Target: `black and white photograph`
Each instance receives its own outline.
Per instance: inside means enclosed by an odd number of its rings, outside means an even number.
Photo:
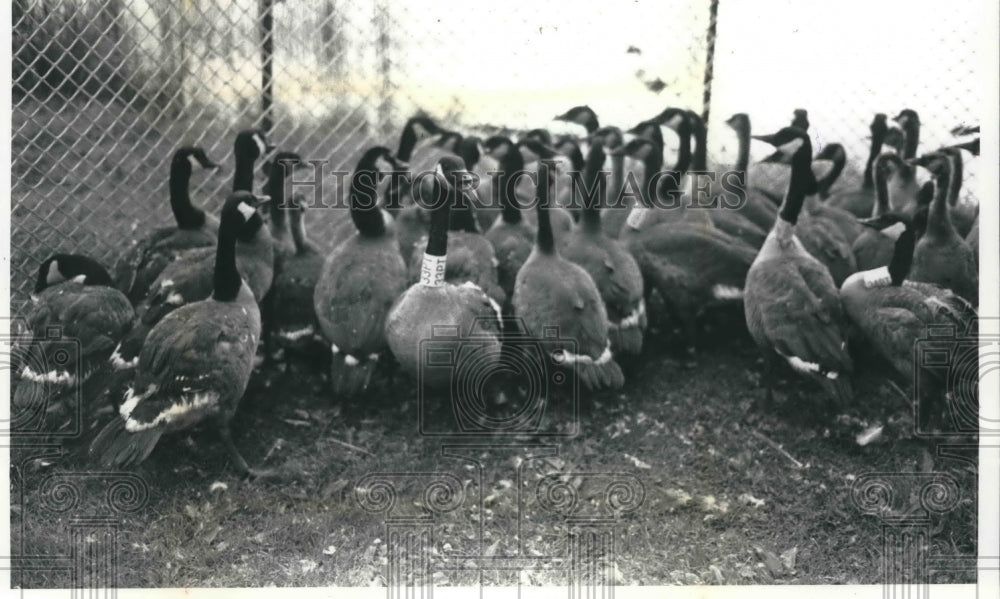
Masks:
[[[902,598],[997,596],[1000,591],[1000,318],[997,271],[1000,234],[1000,6],[990,1],[607,0],[603,2],[409,0],[14,0],[0,14],[10,28],[9,92],[3,92],[10,188],[0,339],[5,491],[0,586],[3,595],[135,596],[153,589],[213,598],[222,590],[255,597],[269,587],[294,587],[315,597],[552,597],[737,596],[748,592]]]

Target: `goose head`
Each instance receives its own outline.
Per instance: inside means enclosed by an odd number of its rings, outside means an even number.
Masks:
[[[203,148],[195,146],[187,146],[179,149],[174,153],[172,161],[172,167],[177,167],[183,172],[190,174],[196,165],[204,169],[221,170],[223,166],[210,160]]]
[[[579,144],[572,138],[568,136],[563,136],[558,139],[554,149],[560,154],[568,158],[573,170],[578,171],[582,170],[585,162],[583,154]]]
[[[874,217],[858,219],[858,222],[864,226],[878,231],[887,237],[893,240],[897,239],[901,233],[908,229],[912,229],[913,222],[913,218],[898,212],[888,212],[881,215]]]
[[[485,148],[481,139],[476,136],[464,136],[458,144],[456,153],[459,155],[470,169],[479,163],[480,159],[485,155]]]
[[[771,135],[753,135],[754,139],[770,144],[775,148],[775,152],[765,158],[761,162],[767,162],[793,165],[802,163],[802,161],[811,162],[812,150],[810,138],[806,132],[799,128],[788,126]]]
[[[914,165],[922,167],[926,169],[935,177],[939,177],[950,173],[952,156],[943,151],[935,151],[920,156],[912,161]]]
[[[234,152],[237,161],[243,160],[251,163],[271,152],[275,149],[275,146],[268,144],[265,134],[260,129],[249,129],[238,132],[234,145]]]
[[[662,148],[664,145],[663,135],[659,124],[654,120],[647,120],[636,125],[626,132],[638,138],[644,139],[656,144]]]
[[[749,116],[745,113],[736,113],[726,120],[725,124],[738,133],[746,133],[750,131],[750,125],[751,127]]]
[[[74,280],[85,285],[113,286],[113,282],[107,271],[97,262],[89,257],[77,254],[54,254],[41,263],[38,269],[34,293],[38,293],[50,286],[67,281]]]
[[[809,127],[808,112],[806,109],[798,108],[793,111],[793,118],[791,124],[791,126],[807,131]]]
[[[560,115],[554,116],[554,120],[574,123],[582,126],[586,128],[588,132],[591,132],[599,127],[599,123],[596,113],[587,105],[580,105],[572,108]]]
[[[601,143],[605,148],[612,149],[621,147],[625,141],[624,134],[620,128],[613,126],[605,126],[597,130],[587,138],[592,143]]]
[[[549,131],[543,128],[537,128],[529,131],[524,134],[520,139],[528,139],[537,141],[545,145],[551,146],[553,143],[552,135]]]

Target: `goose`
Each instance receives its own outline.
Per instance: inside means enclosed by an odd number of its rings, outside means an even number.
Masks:
[[[287,204],[285,195],[286,179],[292,176],[292,171],[301,166],[301,156],[297,153],[283,150],[275,153],[272,159],[264,162],[261,169],[268,176],[264,188],[264,194],[270,196],[272,201],[268,205],[269,226],[270,234],[276,253],[276,260],[286,254],[295,252],[295,248],[288,222],[287,215],[292,204],[292,198],[287,198]]]
[[[920,132],[920,121],[918,113],[912,109],[903,109],[893,120],[903,130],[903,144],[900,149],[904,159],[910,159],[915,158],[919,144]]]
[[[964,160],[960,148],[952,146],[942,148],[938,151],[946,153],[952,158],[953,170],[948,195],[949,213],[956,231],[963,238],[967,236],[978,217],[979,205],[972,203],[959,203],[962,189],[964,173]]]
[[[107,376],[110,390],[114,391],[118,382],[128,378],[138,362],[141,349],[150,330],[166,315],[184,304],[205,299],[211,295],[213,287],[214,248],[198,248],[185,253],[166,266],[152,285],[149,297],[136,307],[137,321],[115,349],[108,361],[108,371],[115,374]],[[262,301],[273,281],[274,265],[274,245],[269,231],[264,225],[263,219],[258,215],[251,215],[237,233],[237,267],[258,300]],[[261,131],[247,130],[238,133],[234,146],[235,161],[234,190],[252,193],[254,162],[265,152],[274,151],[274,146],[268,146]]]
[[[924,155],[916,160],[916,164],[929,170],[933,174],[935,190],[928,216],[926,230],[916,245],[910,277],[913,281],[930,283],[949,289],[975,306],[978,302],[978,271],[975,258],[971,248],[956,232],[950,217],[947,198],[952,175],[954,158],[944,151]]]
[[[480,231],[474,215],[473,205],[479,200],[474,189],[460,195],[462,201],[453,205],[450,211],[449,234],[449,253],[445,275],[446,281],[453,284],[472,283],[484,291],[498,307],[505,304],[507,297],[499,283],[497,270],[498,262],[492,244]],[[425,237],[415,244],[409,262],[409,282],[414,283],[420,280],[421,276],[422,259],[429,239]],[[443,198],[447,191],[436,177],[432,181],[434,191],[431,197]],[[461,172],[464,176],[469,173],[462,158],[456,158],[463,165]]]
[[[923,369],[920,388],[915,390],[923,395],[918,416],[921,426],[939,417],[945,404],[943,391],[947,388],[939,373],[922,365],[916,358],[914,347],[930,328],[937,326],[951,326],[964,335],[978,315],[971,304],[947,289],[932,284],[906,280],[912,261],[917,232],[912,222],[896,213],[888,213],[880,224],[889,235],[895,237],[892,257],[887,265],[855,273],[844,282],[839,293],[845,311],[857,332],[892,366],[901,383],[908,384],[917,379],[915,369]]]
[[[457,333],[452,349],[458,360],[468,358],[468,351],[474,351],[479,367],[487,369],[496,364],[500,357],[501,314],[487,294],[474,284],[468,282],[458,285],[447,283],[445,279],[451,206],[456,202],[457,192],[453,183],[458,182],[464,185],[468,182],[464,163],[457,156],[443,156],[439,159],[437,172],[443,181],[446,193],[443,202],[436,202],[431,211],[431,229],[422,263],[421,279],[403,292],[390,308],[385,323],[385,335],[390,349],[403,371],[430,387],[447,387],[454,382],[450,370],[446,373],[438,369],[425,370],[421,349],[423,341],[437,337],[436,330],[449,329]],[[463,341],[474,333],[478,342],[473,345]]]
[[[528,334],[537,339],[545,338],[545,332],[556,329],[560,339],[573,340],[575,345],[559,344],[551,356],[556,362],[575,368],[580,381],[586,389],[620,389],[625,381],[619,365],[614,360],[608,335],[609,324],[605,307],[594,281],[583,268],[561,256],[557,247],[549,214],[550,161],[545,160],[540,163],[539,201],[537,207],[538,226],[535,245],[529,257],[517,274],[512,302],[514,314],[522,320]]]
[[[756,254],[755,248],[715,228],[704,210],[685,210],[636,206],[632,211],[619,237],[635,258],[645,283],[647,309],[656,306],[651,298],[653,291],[657,292],[670,313],[676,317],[683,329],[683,346],[689,355],[694,356],[697,344],[697,320],[707,309],[720,304],[730,304],[741,300],[746,274]],[[677,193],[677,180],[665,177],[658,191],[654,190],[654,173],[659,172],[663,152],[647,139],[635,138],[619,150],[646,162],[646,179],[642,185],[643,203],[650,207],[654,200],[645,196],[659,193],[661,206],[670,200],[664,200]],[[676,169],[683,175],[685,153],[682,149]],[[649,316],[662,318],[662,314],[653,313]]]
[[[237,242],[240,229],[257,216],[260,199],[248,192],[238,191],[228,197],[223,207],[218,239],[211,297],[190,303],[170,313],[151,330],[143,346],[131,383],[126,391],[117,417],[105,426],[91,444],[90,451],[102,467],[129,467],[139,464],[150,455],[162,435],[188,429],[203,420],[213,420],[218,427],[224,444],[234,466],[243,475],[263,474],[250,469],[233,442],[229,424],[248,384],[261,331],[261,321],[256,298],[242,278],[236,264]]]
[[[326,344],[322,343],[317,319],[313,304],[314,292],[325,258],[318,247],[309,240],[305,225],[306,207],[299,199],[297,206],[291,206],[287,212],[295,251],[283,255],[279,263],[277,259],[275,273],[270,294],[275,308],[273,312],[273,325],[272,352],[284,352],[287,357],[289,351],[303,357],[321,355]]]
[[[876,225],[890,218],[889,179],[901,177],[915,177],[914,168],[897,154],[885,152],[876,159],[873,166],[876,198],[874,209],[869,219],[860,221],[867,225],[862,233],[857,237],[852,245],[852,252],[855,257],[858,270],[865,271],[887,265],[892,258],[895,239],[902,225],[893,228],[891,223],[881,226]]]
[[[746,203],[737,210],[727,208],[717,198],[723,191],[721,180],[717,179],[709,188],[708,196],[704,205],[711,206],[708,210],[714,225],[719,229],[739,239],[756,248],[760,247],[766,236],[766,228],[759,227],[745,214],[755,208],[755,204]],[[692,111],[682,111],[690,123],[690,129],[695,141],[695,149],[693,153],[691,167],[694,172],[708,172],[707,157],[707,129],[701,116]],[[762,213],[757,217],[762,217],[767,213]],[[692,206],[695,198],[691,198]]]
[[[643,291],[643,279],[635,259],[617,239],[607,237],[602,231],[600,205],[602,197],[594,197],[584,201],[579,222],[572,232],[563,239],[559,250],[562,256],[582,267],[590,276],[596,285],[605,307],[609,323],[608,333],[613,355],[637,355],[641,353],[644,330],[647,323]],[[589,190],[594,188],[605,160],[604,143],[602,138],[592,138],[584,169],[583,182]]]
[[[15,376],[12,382],[12,404],[16,422],[24,423],[25,415],[37,418],[38,411],[64,407],[60,400],[78,391],[88,400],[90,392],[83,388],[98,368],[104,364],[121,338],[131,327],[135,317],[133,308],[127,297],[113,286],[112,278],[98,262],[81,254],[54,254],[40,264],[26,319],[27,329],[24,344],[18,343],[18,350],[13,352]],[[59,339],[50,339],[50,331],[59,331]],[[28,429],[21,423],[21,430]]]
[[[743,214],[757,226],[769,230],[777,214],[777,207],[780,202],[780,198],[773,199],[764,191],[751,185],[749,165],[749,161],[751,134],[751,125],[749,117],[744,113],[737,113],[728,118],[725,124],[736,133],[738,154],[733,170],[739,173],[743,173],[743,187],[746,198]]]
[[[388,148],[377,146],[366,150],[358,162],[352,177],[350,196],[350,216],[356,230],[326,257],[312,296],[313,307],[324,337],[331,345],[330,387],[335,396],[351,398],[367,389],[376,368],[388,347],[384,327],[391,304],[406,290],[407,278],[405,265],[400,254],[392,225],[374,205],[377,182],[398,166]]]
[[[764,359],[765,404],[772,403],[772,379],[774,367],[779,358],[787,362],[794,371],[818,381],[827,394],[842,405],[852,396],[850,377],[853,366],[846,348],[847,323],[834,281],[825,267],[807,251],[796,235],[796,222],[806,197],[816,192],[816,181],[811,169],[812,148],[808,135],[799,128],[785,127],[775,134],[755,137],[777,148],[765,161],[792,165],[788,189],[773,227],[747,273],[744,295],[744,307],[747,326]]]
[[[533,175],[536,181],[542,180],[539,167],[542,160],[553,161],[559,156],[555,149],[534,139],[520,139],[516,145],[521,154],[525,166],[524,171],[529,175]],[[553,202],[550,212],[550,220],[552,224],[554,234],[558,240],[572,229],[574,222],[572,214],[566,209],[557,205]],[[533,206],[541,196],[541,192],[530,176],[522,176],[517,179],[516,192],[520,206]],[[566,186],[562,173],[551,172],[549,182],[549,196],[552,197],[552,189],[563,183],[558,189]],[[537,227],[535,211],[526,211],[523,216],[533,227]]]
[[[623,193],[625,182],[625,153],[616,150],[624,146],[624,134],[619,128],[611,126],[598,129],[591,137],[600,138],[609,155],[610,169],[610,176],[607,188],[606,204],[610,209],[603,214],[601,219],[602,229],[607,238],[617,239],[624,225],[630,210],[634,207],[636,196]],[[645,180],[643,163],[633,160],[630,165],[629,172],[634,181]]]
[[[865,218],[871,215],[875,201],[875,194],[873,174],[873,164],[880,153],[888,130],[887,117],[882,113],[877,113],[870,125],[870,144],[869,153],[866,163],[861,188],[851,191],[847,191],[834,194],[825,200],[828,205],[843,209],[860,218]]]
[[[486,140],[486,148],[490,155],[499,161],[498,194],[502,212],[484,234],[492,246],[497,260],[497,270],[498,282],[508,299],[512,298],[516,276],[533,249],[536,229],[523,218],[513,185],[513,174],[523,170],[524,164],[522,155],[510,137],[494,136]]]
[[[192,204],[189,192],[190,179],[195,165],[207,169],[219,169],[220,165],[211,161],[201,147],[182,147],[174,153],[170,166],[168,187],[170,203],[176,226],[160,228],[134,244],[116,263],[115,274],[116,286],[125,293],[133,305],[140,303],[148,294],[150,286],[167,264],[177,257],[179,253],[189,249],[215,246],[218,220]]]

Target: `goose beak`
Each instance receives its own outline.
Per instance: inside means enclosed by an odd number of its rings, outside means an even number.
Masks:
[[[272,199],[270,195],[264,195],[254,194],[253,196],[255,203],[255,207],[259,209],[260,208],[266,206],[271,203]]]
[[[760,161],[760,163],[782,163],[786,162],[786,157],[782,152],[778,151],[773,153]]]
[[[625,154],[625,144],[612,148],[611,148],[606,151],[607,154],[614,156],[621,156]]]
[[[777,146],[776,142],[775,137],[772,133],[772,135],[752,135],[751,138],[760,141],[767,143],[773,146]]]

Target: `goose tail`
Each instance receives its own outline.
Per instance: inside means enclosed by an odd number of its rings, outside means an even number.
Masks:
[[[847,374],[840,374],[835,377],[831,376],[837,373],[830,372],[820,377],[820,383],[827,395],[833,399],[838,406],[847,406],[852,405],[854,398],[853,387],[850,378]]]
[[[573,354],[566,351],[562,351],[562,361],[565,366],[576,369],[576,373],[583,388],[589,390],[612,389],[621,389],[624,384],[624,375],[620,367],[613,358],[609,341],[600,357],[594,358],[590,356]]]
[[[116,417],[106,425],[93,441],[90,447],[90,454],[95,457],[100,465],[105,468],[125,468],[137,465],[146,459],[155,447],[162,434],[162,429],[152,428],[132,433],[125,429],[125,420],[120,417]]]

